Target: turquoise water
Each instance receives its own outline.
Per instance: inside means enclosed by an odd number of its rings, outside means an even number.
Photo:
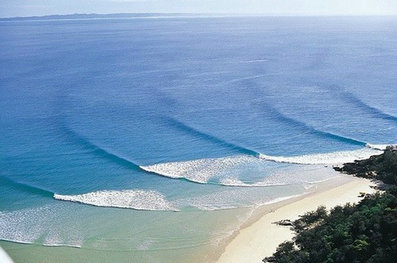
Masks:
[[[139,262],[175,262],[200,251],[214,248],[247,218],[253,207],[285,197],[300,194],[315,183],[337,176],[325,166],[370,156],[386,145],[397,142],[396,74],[397,58],[397,19],[390,17],[323,18],[225,17],[219,18],[104,19],[72,20],[0,21],[0,240],[33,244],[40,250],[45,246],[62,246],[79,247],[83,251],[122,252]]]

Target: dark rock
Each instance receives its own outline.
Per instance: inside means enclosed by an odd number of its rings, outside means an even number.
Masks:
[[[287,219],[283,220],[281,220],[277,222],[274,223],[282,226],[293,226],[293,222],[291,220]]]

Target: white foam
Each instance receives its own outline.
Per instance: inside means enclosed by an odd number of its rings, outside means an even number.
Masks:
[[[268,59],[263,58],[261,59],[256,59],[244,61],[242,62],[246,63],[252,63],[263,62],[267,62],[270,60]]]
[[[232,191],[223,191],[219,192],[201,195],[195,197],[185,198],[177,200],[180,206],[187,207],[194,207],[200,210],[207,211],[212,211],[229,209],[233,209],[246,206],[248,206],[239,200],[238,201],[238,196]]]
[[[141,169],[171,178],[183,178],[193,182],[205,184],[212,180],[220,184],[228,186],[251,187],[276,186],[297,183],[310,183],[314,181],[321,181],[327,179],[329,176],[325,178],[312,173],[308,174],[306,170],[302,170],[298,167],[294,166],[292,170],[287,167],[283,167],[275,166],[272,162],[297,164],[326,165],[338,164],[366,158],[372,155],[381,153],[381,151],[365,147],[355,151],[345,151],[330,153],[295,156],[290,157],[278,156],[272,156],[261,154],[258,158],[251,156],[243,156],[243,155],[218,158],[213,158],[176,162],[161,163],[147,166],[141,166]],[[251,178],[247,172],[256,176],[259,180],[253,181],[249,180],[244,182],[240,178]],[[301,175],[296,175],[298,170]]]
[[[375,150],[380,150],[384,151],[388,146],[396,147],[397,145],[397,144],[371,144],[367,143],[366,145],[368,148],[377,149]]]
[[[191,181],[199,183],[207,183],[209,179],[210,179],[216,176],[221,172],[234,167],[240,164],[246,163],[256,159],[255,157],[245,156],[231,156],[233,157],[217,158],[213,158],[193,160],[189,161],[173,162],[162,163],[146,166],[140,166],[140,168],[146,171],[151,172],[168,177],[175,178],[184,178]]]
[[[236,178],[232,178],[228,177],[220,180],[220,184],[228,186],[232,186],[251,187],[255,187],[274,186],[278,186],[287,185],[287,183],[285,183],[269,180],[269,177],[268,179],[261,182],[253,183],[246,183]]]
[[[242,208],[255,208],[260,206],[274,203],[298,196],[305,193],[303,186],[297,195],[295,190],[294,193],[290,195],[280,197],[280,195],[289,193],[292,188],[285,187],[282,192],[273,189],[269,191],[268,189],[256,187],[246,187],[234,188],[226,190],[203,194],[193,197],[185,198],[175,201],[182,207],[194,207],[206,211],[211,211],[231,209]]]
[[[297,183],[292,178],[291,174],[281,171],[279,167],[271,167],[267,161],[282,163],[309,165],[334,165],[369,158],[370,156],[383,153],[382,151],[374,148],[365,147],[356,150],[314,154],[295,156],[272,156],[263,154],[259,154],[258,158],[251,156],[239,155],[220,158],[213,158],[174,162],[161,163],[145,166],[139,166],[143,170],[172,178],[183,178],[198,183],[208,183],[210,179],[218,179],[219,184],[230,186],[261,186],[284,185],[288,183]],[[253,174],[259,175],[263,174],[264,180],[250,183],[241,181],[240,175],[246,173],[247,170],[251,170]],[[303,182],[303,178],[298,178],[298,181]],[[269,172],[273,168],[276,172]]]
[[[53,228],[62,217],[59,213],[58,207],[54,206],[45,206],[43,207],[32,208],[13,211],[4,211],[0,212],[0,239],[3,240],[27,244],[42,244],[48,246],[58,246],[81,247],[82,243],[82,239],[80,236],[80,231],[76,230],[74,227],[66,226],[58,228]]]
[[[0,239],[4,240],[17,242],[22,243],[32,243],[41,236],[41,231],[37,228],[33,228],[29,229],[25,224],[26,218],[32,218],[36,217],[39,213],[45,213],[45,208],[39,208],[37,209],[29,209],[16,211],[6,212],[0,212]]]
[[[151,239],[148,239],[144,241],[137,246],[137,250],[143,250],[141,251],[149,250],[151,246],[155,243],[155,240]]]
[[[348,162],[352,162],[356,160],[360,160],[368,158],[373,155],[381,154],[383,152],[374,148],[365,147],[357,150],[345,151],[341,151],[328,153],[312,154],[296,156],[289,156],[291,157],[284,156],[273,156],[262,154],[259,155],[259,158],[266,159],[264,160],[286,163],[297,164],[307,164],[320,165],[318,164],[327,165],[340,164]]]
[[[54,194],[54,198],[59,200],[75,202],[97,206],[105,207],[128,208],[139,210],[150,210],[173,211],[179,211],[169,202],[168,202],[162,194],[156,191],[148,190],[150,191],[140,190],[125,190],[115,191],[106,190],[102,191],[99,191],[76,195],[64,195]]]
[[[287,200],[291,199],[304,195],[304,193],[300,194],[292,195],[289,196],[279,197],[266,202],[257,204],[257,206],[259,206],[273,204]]]

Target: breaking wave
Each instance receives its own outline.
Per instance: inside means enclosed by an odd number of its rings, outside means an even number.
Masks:
[[[174,162],[160,163],[152,165],[144,166],[140,166],[140,168],[146,171],[160,175],[172,178],[186,179],[193,182],[200,183],[207,183],[212,178],[216,177],[219,173],[221,171],[232,168],[240,164],[243,164],[251,161],[255,161],[255,157],[240,155],[241,156],[236,156],[221,158],[215,158],[201,159],[186,161]]]
[[[162,194],[156,191],[136,190],[122,190],[118,191],[110,190],[106,190],[102,191],[99,191],[76,195],[66,195],[54,194],[54,198],[58,200],[75,202],[80,203],[96,206],[104,207],[127,208],[138,210],[149,210],[172,211],[179,211],[169,202],[168,202]]]
[[[266,181],[254,183],[246,183],[236,178],[225,178],[220,180],[220,184],[228,186],[232,186],[251,187],[256,187],[275,186],[279,186],[288,185],[288,183],[276,182],[272,182],[268,180]]]
[[[272,162],[305,165],[334,165],[368,158],[373,155],[381,154],[383,152],[379,149],[384,145],[370,145],[357,150],[312,154],[296,156],[272,156],[263,154],[259,154],[258,158],[251,156],[241,155],[219,158],[213,158],[192,160],[186,161],[161,163],[145,166],[140,166],[141,169],[162,176],[178,179],[185,179],[192,182],[205,184],[212,183],[230,186],[259,186],[284,185],[286,182],[295,183],[287,178],[281,179],[280,175],[274,176],[267,176],[264,181],[250,183],[244,182],[238,178],[238,173],[251,168],[255,169],[256,173],[262,173],[267,163]]]
[[[0,239],[3,240],[27,244],[42,244],[48,246],[56,246],[81,247],[84,239],[80,236],[80,232],[75,227],[71,227],[73,220],[68,221],[57,214],[59,206],[44,206],[42,207],[32,208],[13,211],[0,211]],[[53,227],[59,225],[65,222],[71,222],[61,228]],[[67,215],[69,220],[74,215]]]
[[[397,146],[397,144],[371,144],[367,143],[366,146],[370,148],[378,150],[383,151],[388,147],[390,146],[395,147]]]
[[[297,156],[292,156],[288,157],[284,156],[273,156],[262,154],[260,154],[259,158],[265,159],[265,160],[284,163],[299,164],[307,164],[320,165],[318,164],[327,165],[340,164],[368,158],[373,155],[381,154],[383,152],[377,148],[366,147],[361,149],[348,151],[342,151],[327,153],[312,154]]]
[[[224,158],[212,158],[187,161],[162,163],[144,166],[140,166],[129,159],[93,143],[89,140],[69,127],[62,121],[62,131],[82,146],[101,156],[131,169],[144,171],[171,178],[185,179],[197,183],[208,183],[209,179],[217,176],[219,169],[224,170],[229,167],[234,167],[239,164],[246,163],[258,158],[270,161],[297,164],[335,164],[353,161],[357,159],[363,159],[375,154],[380,154],[376,151],[385,148],[385,145],[373,145],[360,141],[316,129],[301,122],[284,115],[271,107],[272,114],[282,121],[288,122],[296,127],[312,133],[332,139],[355,145],[366,146],[359,150],[338,152],[321,154],[314,154],[288,157],[267,155],[227,141],[223,139],[201,131],[182,122],[174,118],[166,117],[163,118],[169,125],[201,138],[212,142],[235,151],[242,155]],[[224,185],[246,186],[245,183],[233,183],[229,182]]]

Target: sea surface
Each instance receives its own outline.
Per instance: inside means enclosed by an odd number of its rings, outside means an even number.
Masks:
[[[210,256],[207,252],[215,249],[249,217],[255,207],[304,193],[317,183],[339,176],[330,166],[376,154],[388,144],[397,144],[397,17],[140,17],[139,18],[10,20],[0,20],[0,240],[0,244],[19,262],[91,262],[187,262],[207,262]]]

